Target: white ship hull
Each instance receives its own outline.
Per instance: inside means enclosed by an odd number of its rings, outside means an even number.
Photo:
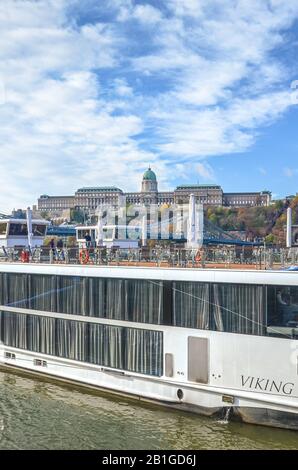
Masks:
[[[163,332],[163,372],[161,376],[151,376],[114,368],[49,355],[0,344],[0,363],[4,366],[19,368],[33,373],[42,374],[63,380],[131,396],[138,399],[154,401],[177,409],[209,415],[223,415],[228,407],[231,415],[246,422],[298,430],[298,339],[289,339],[222,332],[162,325],[142,324],[133,322],[49,312],[6,306],[4,312],[17,312],[21,314],[52,318],[79,322]],[[72,270],[78,275],[83,273],[102,275],[115,275],[123,276],[123,271],[134,278],[136,269],[118,268],[86,268],[55,266],[31,266],[34,272]],[[193,338],[206,341],[204,365],[206,378],[197,383],[190,374],[194,359],[191,355],[190,342]],[[202,276],[189,270],[183,270],[183,274],[171,270],[143,268],[141,271],[154,278],[158,275],[164,278],[168,276]],[[284,272],[284,278],[276,280],[279,284],[289,282],[287,276],[292,275]],[[220,272],[214,273],[205,272],[206,277],[220,276]],[[18,268],[6,265],[0,268],[6,271]],[[237,277],[253,275],[251,273],[233,273]],[[31,269],[20,265],[19,270]],[[268,273],[268,278],[277,274]],[[225,274],[231,278],[230,271]],[[199,356],[194,360],[201,361]],[[266,276],[265,272],[258,276]]]
[[[200,414],[224,416],[224,408],[231,408],[234,414],[245,422],[298,430],[297,365],[289,363],[289,357],[297,355],[297,341],[286,344],[282,339],[248,337],[244,335],[232,335],[224,333],[183,330],[170,327],[164,330],[165,349],[176,357],[176,372],[173,378],[164,377],[157,378],[70,360],[0,345],[0,362],[5,365],[52,376],[60,380],[72,381],[81,385],[90,386],[131,396],[141,400],[149,400],[182,410],[195,412]],[[210,342],[210,379],[208,384],[200,385],[187,381],[187,339],[189,335],[208,338]],[[46,366],[34,364],[36,358],[46,362]],[[16,355],[13,359],[7,357],[7,352]],[[183,397],[178,399],[178,390],[182,390]],[[267,390],[259,390],[267,386]]]

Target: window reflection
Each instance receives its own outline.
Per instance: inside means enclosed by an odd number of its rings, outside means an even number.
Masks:
[[[16,236],[26,236],[28,235],[27,224],[25,223],[22,224],[10,223],[9,228],[9,235]]]
[[[274,325],[283,327],[294,328],[298,328],[298,286],[268,286],[268,325]]]
[[[34,236],[44,236],[46,232],[46,225],[33,224],[32,231]]]

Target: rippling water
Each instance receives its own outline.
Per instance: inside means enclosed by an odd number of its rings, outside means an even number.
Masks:
[[[0,449],[151,449],[298,449],[298,432],[281,430],[237,423],[222,423],[214,419],[147,405],[121,398],[82,390],[39,379],[33,379],[7,372],[0,372]]]

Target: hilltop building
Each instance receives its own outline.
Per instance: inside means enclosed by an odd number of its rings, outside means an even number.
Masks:
[[[138,205],[155,204],[159,205],[175,203],[181,204],[188,203],[190,194],[194,194],[196,201],[207,206],[249,207],[256,206],[268,206],[271,202],[271,193],[268,191],[254,192],[224,193],[220,185],[212,184],[186,184],[177,186],[174,191],[158,191],[158,183],[155,172],[149,167],[143,175],[140,192],[131,192],[125,193],[121,189],[114,186],[90,187],[84,187],[77,190],[74,196],[57,196],[41,195],[38,201],[38,211],[45,211],[50,213],[68,210],[73,208],[90,211],[95,210],[100,204],[109,204],[116,206],[121,203],[121,198],[125,197],[127,203]]]

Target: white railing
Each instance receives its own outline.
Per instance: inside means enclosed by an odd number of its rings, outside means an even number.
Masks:
[[[269,269],[281,269],[298,264],[298,249],[294,248],[288,249],[283,248],[277,249],[260,247],[256,248],[214,247],[204,247],[199,250],[158,246],[153,248],[146,247],[135,249],[105,248],[105,247],[82,249],[75,247],[55,248],[45,247],[35,248],[29,251],[20,247],[10,248],[0,248],[0,261],[13,263],[18,262],[29,263],[65,264],[126,265],[136,265],[140,264],[172,267],[197,267],[201,268],[208,267],[240,268]]]

